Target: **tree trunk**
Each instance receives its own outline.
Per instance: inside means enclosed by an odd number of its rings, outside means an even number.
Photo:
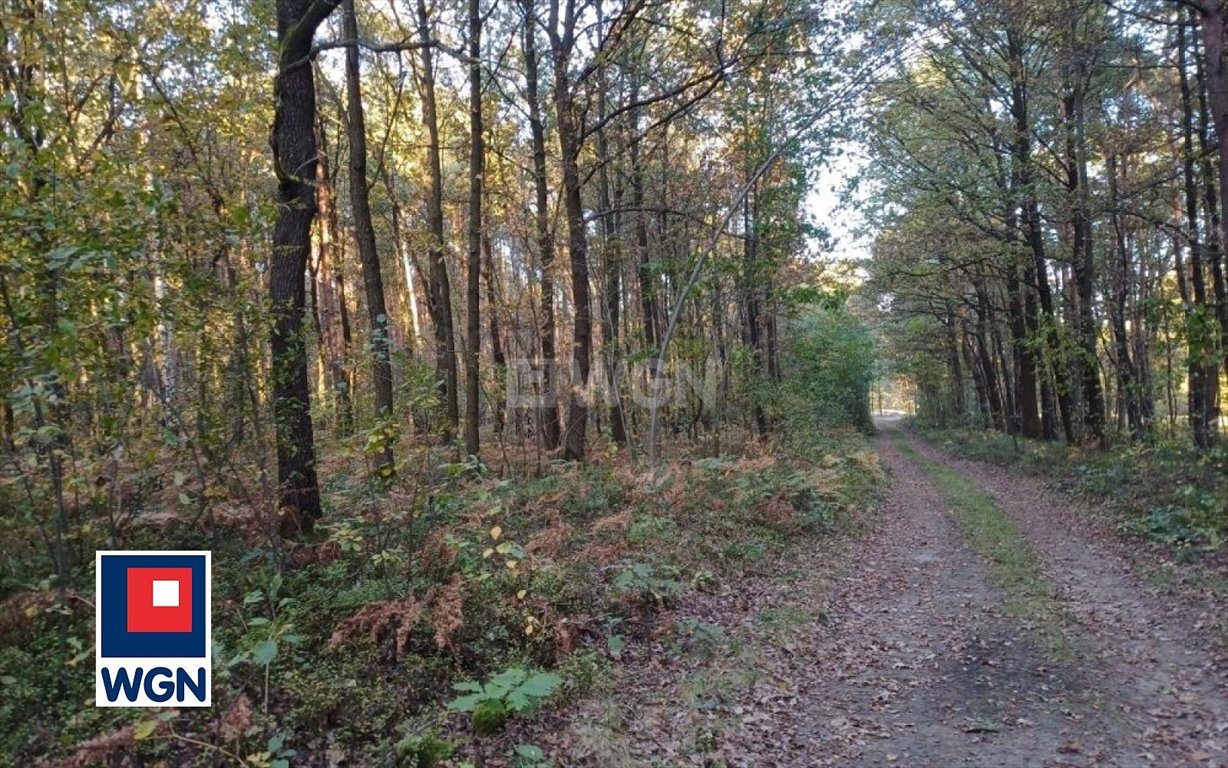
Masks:
[[[326,0],[277,0],[279,69],[274,86],[274,122],[271,134],[274,167],[278,180],[278,219],[274,229],[268,281],[272,314],[270,387],[274,410],[279,487],[288,530],[310,531],[321,512],[310,401],[306,348],[302,325],[305,302],[305,277],[310,252],[311,226],[317,209],[313,186],[317,157],[314,127],[316,108],[313,69],[307,62],[316,29],[336,6]]]
[[[1211,319],[1207,302],[1203,257],[1205,245],[1200,236],[1199,217],[1198,179],[1194,143],[1194,109],[1188,75],[1188,56],[1185,26],[1179,24],[1177,36],[1178,68],[1182,113],[1182,165],[1185,209],[1189,239],[1188,277],[1179,247],[1174,256],[1174,262],[1178,271],[1178,283],[1186,310],[1187,337],[1189,349],[1189,417],[1195,446],[1205,451],[1213,444],[1216,430],[1216,404],[1217,364],[1213,338],[1214,334],[1208,333]],[[1219,97],[1214,91],[1216,81],[1212,74],[1216,63],[1212,59],[1206,75],[1210,105],[1214,105]],[[1208,42],[1208,57],[1213,50]],[[1219,42],[1222,49],[1222,30]]]
[[[961,325],[960,342],[960,351],[963,356],[964,364],[970,373],[972,378],[978,409],[981,415],[982,429],[987,430],[993,427],[993,413],[989,403],[988,392],[986,385],[985,372],[975,355],[973,348],[973,337],[968,331],[966,322]]]
[[[973,336],[977,358],[985,382],[986,400],[990,413],[990,428],[1001,430],[1005,429],[1005,417],[1001,392],[986,329],[993,324],[993,316],[983,281],[977,281],[975,287],[977,302],[975,332]]]
[[[640,109],[633,109],[630,114],[631,144],[630,148],[631,188],[638,285],[640,296],[642,319],[646,347],[652,355],[658,343],[662,329],[657,314],[650,253],[645,202],[644,181],[639,139],[640,131]],[[638,100],[638,79],[634,79],[629,97],[632,103]]]
[[[758,239],[753,200],[757,197],[757,190],[752,190],[743,200],[743,267],[744,341],[751,351],[752,372],[756,385],[763,372],[763,351],[759,295],[757,284]],[[753,416],[757,433],[761,438],[770,433],[767,417],[757,392],[751,391]]]
[[[480,327],[480,291],[482,240],[483,131],[482,116],[481,51],[481,18],[478,0],[468,0],[470,114],[469,217],[468,229],[465,373],[466,383],[465,410],[465,451],[475,457],[479,451],[480,386],[479,377],[479,361],[481,348]]]
[[[621,250],[617,235],[616,218],[612,208],[609,167],[611,162],[607,132],[604,128],[597,133],[598,151],[598,198],[602,227],[602,251],[604,259],[603,311],[601,317],[602,340],[610,405],[609,415],[612,438],[617,445],[626,445],[627,437],[618,378],[621,289]],[[601,70],[600,92],[598,96],[598,120],[603,123],[606,114],[608,86],[604,65]]]
[[[1011,342],[1016,386],[1015,409],[1010,418],[1020,435],[1038,440],[1044,436],[1041,416],[1038,408],[1037,391],[1037,372],[1039,368],[1031,331],[1029,314],[1025,308],[1029,303],[1024,297],[1024,292],[1029,290],[1019,280],[1017,268],[1011,268],[1008,273],[1007,284],[1010,320]]]
[[[337,411],[338,434],[343,437],[352,434],[354,427],[354,414],[350,376],[348,363],[351,349],[352,336],[341,268],[340,249],[342,242],[338,236],[338,220],[334,186],[325,141],[326,136],[322,124],[317,127],[320,151],[316,176],[316,195],[319,214],[318,290],[320,303],[321,325],[327,348],[321,351],[327,354],[326,365],[329,372],[328,378]],[[339,325],[340,339],[336,334]]]
[[[568,232],[568,244],[573,305],[573,366],[568,401],[568,415],[565,433],[565,456],[568,460],[583,461],[585,457],[588,410],[587,402],[592,348],[591,297],[587,257],[588,243],[583,209],[579,159],[581,136],[577,120],[579,113],[574,103],[569,66],[575,43],[574,33],[576,24],[575,0],[562,0],[565,5],[561,20],[559,14],[559,0],[551,0],[549,27],[554,64],[554,100],[556,115],[556,129],[560,147],[564,209]]]
[[[402,213],[399,203],[394,198],[389,200],[393,248],[396,262],[400,265],[405,289],[403,293],[402,305],[405,325],[404,346],[407,353],[413,355],[417,347],[420,334],[417,299],[414,285],[413,270],[417,268],[417,264],[411,264],[411,258],[401,229]],[[392,186],[388,185],[390,197],[392,194]]]
[[[550,228],[544,127],[538,90],[538,61],[535,41],[537,21],[532,0],[524,0],[524,33],[523,49],[525,62],[526,98],[528,102],[535,189],[535,218],[540,276],[540,344],[541,358],[538,420],[543,445],[547,451],[554,451],[559,447],[561,439],[561,427],[556,396],[555,368],[556,358],[554,307],[554,287],[552,271],[554,256],[554,241]]]
[[[1088,435],[1099,444],[1104,444],[1105,405],[1099,374],[1097,341],[1098,335],[1093,311],[1094,293],[1094,248],[1087,175],[1086,121],[1084,92],[1087,79],[1080,60],[1068,75],[1068,91],[1063,101],[1063,115],[1066,133],[1066,187],[1073,201],[1072,232],[1072,259],[1077,300],[1076,333],[1080,349],[1078,365],[1085,409],[1084,422]]]
[[[427,223],[431,241],[428,249],[429,261],[429,288],[428,305],[434,328],[437,379],[439,399],[445,410],[445,423],[442,433],[443,442],[451,442],[459,427],[458,374],[454,334],[451,289],[445,258],[442,166],[430,18],[424,0],[417,0],[419,48],[422,67],[420,84],[423,122],[428,132],[427,160],[430,185],[427,202]]]
[[[363,277],[368,316],[376,419],[380,447],[374,458],[376,476],[389,479],[395,473],[392,438],[381,426],[393,417],[393,388],[389,326],[384,290],[370,205],[366,167],[367,161],[365,117],[361,93],[358,29],[353,0],[342,0],[343,32],[346,39],[354,42],[346,47],[346,76],[350,177],[350,197],[356,240]]]
[[[1056,382],[1056,400],[1067,442],[1077,442],[1073,429],[1067,372],[1054,325],[1056,321],[1048,278],[1043,225],[1033,184],[1032,137],[1026,77],[1027,67],[1024,61],[1024,44],[1017,31],[1009,30],[1007,34],[1010,69],[1011,109],[1014,133],[1012,144],[1013,163],[1012,172],[1012,187],[1021,210],[1024,240],[1031,252],[1032,264],[1024,273],[1025,289],[1035,286],[1035,298],[1029,289],[1025,298],[1025,308],[1030,334],[1043,340],[1051,353]],[[1056,439],[1056,431],[1053,416],[1054,389],[1049,376],[1038,370],[1036,375],[1040,380],[1042,400],[1042,431],[1046,439]],[[1035,299],[1039,298],[1041,317],[1035,313]]]
[[[1114,304],[1110,314],[1117,360],[1115,366],[1118,378],[1119,401],[1131,438],[1139,442],[1146,437],[1136,378],[1134,362],[1131,358],[1129,338],[1126,326],[1126,304],[1131,276],[1129,252],[1118,212],[1119,179],[1117,155],[1110,153],[1107,164],[1111,217],[1115,240],[1117,272],[1114,278]]]
[[[496,381],[504,382],[506,378],[506,360],[498,311],[502,305],[499,296],[497,275],[493,257],[489,224],[482,233],[483,265],[487,295],[487,304],[488,332],[490,336],[493,364],[495,369]],[[505,403],[501,401],[494,404],[496,432],[502,433],[505,425]],[[485,208],[489,216],[489,205],[488,200]],[[488,185],[484,185],[484,189],[489,189]]]
[[[1218,159],[1218,190],[1221,257],[1228,256],[1228,59],[1225,36],[1228,32],[1228,17],[1222,4],[1216,0],[1202,0],[1199,4],[1204,56],[1199,75],[1206,94],[1206,106],[1209,110],[1215,134]],[[1217,301],[1220,312],[1220,321],[1224,338],[1228,341],[1228,288],[1224,287],[1223,267],[1217,263],[1216,282]],[[1228,356],[1224,362],[1228,369]]]
[[[1221,360],[1228,372],[1228,292],[1222,262],[1224,255],[1228,250],[1228,242],[1221,238],[1221,218],[1216,191],[1216,182],[1212,167],[1212,148],[1209,135],[1215,130],[1210,121],[1206,88],[1205,64],[1201,58],[1197,58],[1196,74],[1199,96],[1199,153],[1202,159],[1200,165],[1203,184],[1203,208],[1208,224],[1209,234],[1205,256],[1212,280],[1214,313],[1219,333],[1207,328],[1208,344],[1211,349],[1207,357],[1207,391],[1205,397],[1209,405],[1212,437],[1217,437],[1220,412],[1219,405],[1219,378],[1218,367]],[[1210,325],[1209,317],[1205,324]]]
[[[956,326],[957,320],[955,312],[949,306],[944,322],[946,332],[947,356],[949,371],[951,378],[951,398],[952,412],[955,419],[954,426],[963,426],[967,413],[964,376],[961,361],[961,345],[959,341],[959,334]]]

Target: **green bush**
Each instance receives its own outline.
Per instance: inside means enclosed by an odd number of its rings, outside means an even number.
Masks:
[[[677,577],[676,569],[660,567],[648,563],[623,561],[611,566],[612,577],[611,584],[616,593],[635,606],[642,608],[661,608],[672,604],[685,587]]]
[[[813,425],[849,425],[868,430],[872,425],[870,411],[870,389],[875,377],[874,340],[865,324],[846,309],[843,303],[833,299],[805,306],[789,321],[782,365],[785,369],[775,415],[786,423]]]
[[[492,734],[502,730],[510,714],[533,715],[540,707],[562,684],[562,678],[552,673],[542,672],[531,673],[523,668],[509,668],[495,675],[485,684],[474,681],[455,683],[453,689],[465,694],[450,701],[447,706],[448,710],[471,713],[474,733],[479,736]]]

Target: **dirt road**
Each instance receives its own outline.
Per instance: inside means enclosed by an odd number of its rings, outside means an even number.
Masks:
[[[890,479],[879,527],[837,553],[808,553],[792,568],[793,578],[767,580],[750,591],[700,597],[684,608],[680,620],[713,628],[714,648],[664,661],[653,660],[621,682],[617,692],[574,713],[545,742],[560,764],[606,766],[911,766],[916,768],[1048,766],[1228,766],[1228,709],[1222,675],[1191,617],[1134,574],[1104,533],[1083,522],[1083,513],[1036,483],[980,464],[957,461],[885,421],[876,442]],[[1056,608],[1043,628],[994,577],[994,563],[970,545],[969,532],[954,513],[950,490],[934,484],[934,467],[945,467],[988,495],[1000,523],[1016,533],[1035,572],[1028,577]]]

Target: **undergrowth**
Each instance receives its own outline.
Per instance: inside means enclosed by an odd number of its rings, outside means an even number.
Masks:
[[[8,575],[0,593],[0,765],[92,766],[122,755],[144,764],[277,766],[324,761],[360,765],[449,765],[454,746],[503,721],[600,691],[625,647],[674,626],[661,615],[691,592],[721,590],[744,575],[776,569],[784,551],[858,523],[879,478],[876,456],[855,431],[830,431],[781,446],[752,443],[742,455],[712,457],[681,455],[654,470],[638,465],[623,452],[587,466],[549,464],[539,477],[526,471],[504,478],[477,462],[456,463],[439,449],[402,450],[401,480],[391,489],[373,489],[363,478],[361,451],[343,453],[328,470],[327,512],[316,538],[298,543],[269,537],[253,520],[239,516],[206,532],[174,521],[177,546],[213,549],[214,701],[213,710],[104,710],[93,707],[93,575],[83,566],[62,612],[38,561],[8,553]],[[100,529],[83,530],[78,546],[87,549],[166,547],[166,523],[135,519],[116,540]],[[681,627],[682,641],[695,645],[702,631]],[[517,759],[534,754],[532,745],[518,745]],[[484,702],[456,696],[481,693]]]

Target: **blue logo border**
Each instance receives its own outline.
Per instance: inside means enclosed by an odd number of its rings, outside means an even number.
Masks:
[[[182,658],[205,659],[208,651],[206,584],[208,576],[205,555],[136,555],[100,553],[100,643],[100,658],[154,658],[161,659]],[[127,631],[127,569],[134,568],[190,568],[192,572],[192,633],[133,633]]]

